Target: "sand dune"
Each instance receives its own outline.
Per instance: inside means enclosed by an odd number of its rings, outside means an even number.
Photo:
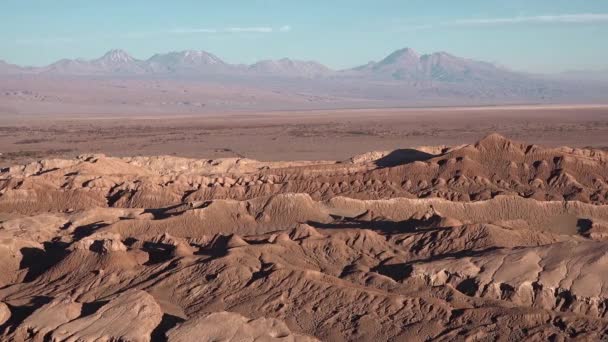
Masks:
[[[47,159],[3,169],[0,173],[0,323],[0,339],[10,341],[333,341],[516,340],[601,340],[608,328],[605,259],[608,243],[608,153],[586,148],[552,148],[518,143],[494,133],[472,144],[365,153],[342,161],[266,162],[243,158],[193,159],[166,156],[122,158],[91,154],[72,159]]]

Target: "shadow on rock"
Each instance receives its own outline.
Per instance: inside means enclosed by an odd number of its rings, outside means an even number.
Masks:
[[[436,157],[434,155],[414,149],[398,149],[379,159],[374,162],[379,168],[392,167],[417,161],[425,161],[431,158]]]
[[[59,242],[44,242],[44,250],[37,248],[26,247],[19,249],[22,255],[22,259],[20,263],[20,269],[27,269],[28,271],[24,279],[24,282],[29,282],[33,281],[44,272],[64,258],[68,253],[66,249],[69,245],[67,243]]]

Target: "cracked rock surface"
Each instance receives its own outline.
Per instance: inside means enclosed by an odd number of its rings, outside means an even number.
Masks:
[[[15,165],[0,172],[0,341],[370,341],[603,340],[608,335],[608,154],[594,149],[550,148],[514,142],[495,134],[469,145],[368,153],[340,162],[266,162],[244,159],[198,160],[165,156],[121,158],[87,154],[72,160],[43,160],[27,165]]]

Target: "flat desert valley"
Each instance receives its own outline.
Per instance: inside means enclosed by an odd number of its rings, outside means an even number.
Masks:
[[[594,147],[600,149],[608,147],[608,105],[514,105],[513,106],[412,108],[304,110],[253,112],[249,111],[211,112],[196,114],[139,114],[135,111],[128,114],[47,115],[5,115],[0,118],[0,166],[46,158],[73,157],[85,153],[99,153],[116,157],[166,155],[195,158],[246,158],[269,161],[318,160],[346,160],[354,155],[372,151],[384,151],[421,146],[442,145],[458,145],[478,140],[491,132],[499,133],[513,139],[552,146]]]

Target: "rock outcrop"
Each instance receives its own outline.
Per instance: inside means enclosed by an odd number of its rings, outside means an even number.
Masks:
[[[212,161],[169,157],[115,158],[90,154],[70,160],[45,160],[0,171],[0,341],[318,341],[602,340],[608,338],[608,257],[608,158],[604,152],[588,149],[546,148],[514,142],[498,135],[491,135],[474,144],[366,154],[344,162],[262,162],[239,158]]]

